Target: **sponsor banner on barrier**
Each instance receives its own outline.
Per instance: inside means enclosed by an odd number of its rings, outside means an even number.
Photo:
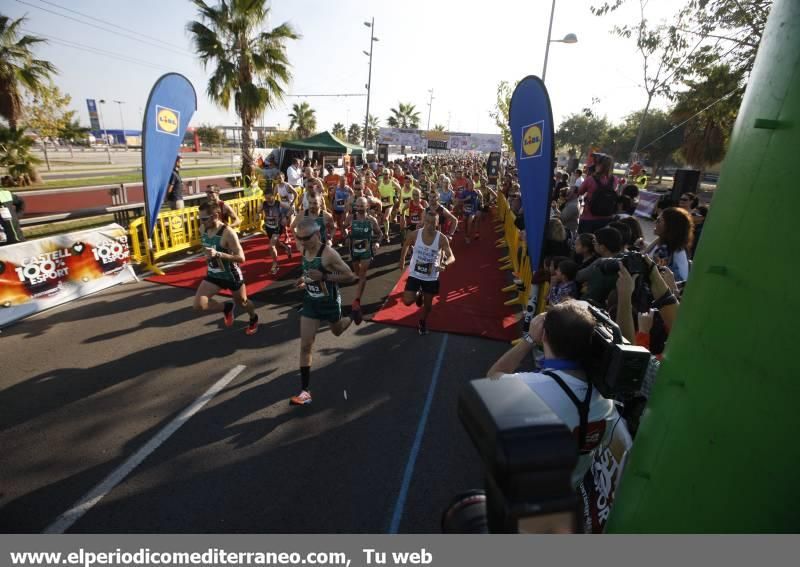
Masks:
[[[0,247],[0,326],[103,289],[133,279],[133,273],[126,267],[131,260],[126,231],[115,223],[96,229],[66,234]]]
[[[634,215],[645,218],[651,218],[653,212],[659,199],[661,198],[663,194],[656,193],[645,191],[639,191],[639,201]]]

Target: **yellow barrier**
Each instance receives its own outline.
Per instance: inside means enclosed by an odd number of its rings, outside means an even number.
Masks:
[[[142,264],[157,274],[164,274],[154,263],[168,255],[195,248],[200,246],[199,206],[160,212],[156,220],[152,236],[152,249],[149,245],[145,217],[136,218],[129,226],[129,240],[133,262]],[[247,197],[225,201],[236,213],[242,221],[237,231],[256,231],[261,229],[260,212],[264,197],[257,196]]]

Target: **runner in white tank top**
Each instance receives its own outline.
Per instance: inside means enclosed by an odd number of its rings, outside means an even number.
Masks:
[[[409,248],[413,247],[411,262],[409,273],[402,299],[405,306],[415,303],[422,308],[418,329],[420,335],[427,334],[427,316],[431,310],[433,298],[439,291],[439,272],[443,271],[447,266],[455,261],[455,257],[450,247],[448,239],[437,230],[438,220],[438,213],[430,209],[426,209],[423,216],[423,228],[407,233],[401,252],[400,265],[401,271],[405,269],[405,262]]]

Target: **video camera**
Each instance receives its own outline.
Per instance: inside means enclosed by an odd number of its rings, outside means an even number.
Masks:
[[[553,533],[580,531],[578,503],[571,478],[579,457],[575,439],[571,431],[539,396],[520,379],[502,379],[498,381],[472,380],[461,389],[458,402],[458,416],[484,462],[486,474],[485,491],[474,490],[458,496],[442,516],[442,528],[445,533]],[[596,322],[584,367],[594,387],[606,398],[627,397],[640,391],[651,357],[646,349],[628,344],[616,323],[602,309],[587,305]]]

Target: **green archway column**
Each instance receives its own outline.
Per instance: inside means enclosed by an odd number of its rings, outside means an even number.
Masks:
[[[800,246],[800,128],[800,0],[775,0],[737,121],[687,290],[648,409],[632,451],[607,528],[611,532],[800,532],[800,261],[796,253]]]

